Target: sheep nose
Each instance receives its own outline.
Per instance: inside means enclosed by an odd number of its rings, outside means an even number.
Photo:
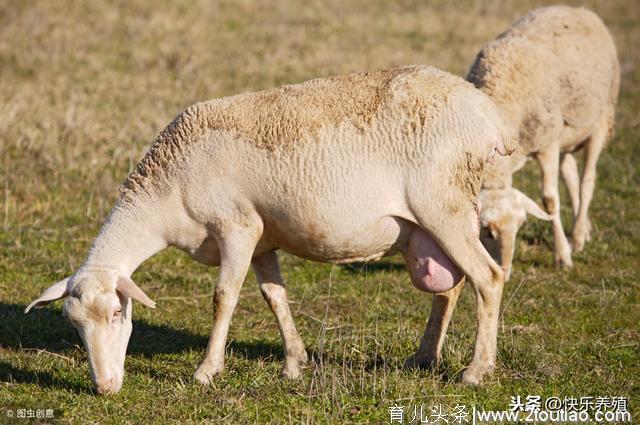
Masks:
[[[116,392],[115,386],[116,386],[114,381],[113,376],[106,376],[108,377],[96,379],[96,389],[99,394],[113,393]]]

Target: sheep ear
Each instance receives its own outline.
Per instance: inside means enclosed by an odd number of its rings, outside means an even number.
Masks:
[[[68,277],[58,282],[47,289],[35,300],[31,303],[25,308],[24,313],[26,314],[33,308],[41,308],[53,301],[61,299],[67,297],[69,292],[68,287],[68,282],[70,278]]]
[[[517,192],[521,207],[526,211],[526,213],[531,215],[542,220],[548,221],[552,220],[552,216],[545,212],[538,204],[528,197],[523,193],[514,189]]]
[[[152,308],[156,308],[156,303],[149,298],[131,279],[123,276],[119,276],[116,283],[116,290],[124,296],[129,297],[133,299],[138,301],[147,307]]]

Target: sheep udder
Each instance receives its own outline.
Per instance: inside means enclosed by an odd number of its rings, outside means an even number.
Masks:
[[[422,229],[416,228],[410,236],[407,248],[403,253],[411,278],[413,285],[418,289],[426,292],[435,293],[447,291],[452,288],[461,281],[463,274],[460,270],[451,260],[432,237]]]

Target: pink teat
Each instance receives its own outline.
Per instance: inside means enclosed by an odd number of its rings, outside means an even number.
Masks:
[[[410,236],[408,246],[403,253],[411,278],[413,284],[416,288],[426,292],[434,293],[447,291],[452,288],[461,281],[463,274],[436,242],[429,234],[417,226]]]

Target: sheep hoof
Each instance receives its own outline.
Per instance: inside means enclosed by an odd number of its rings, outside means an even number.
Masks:
[[[296,361],[289,362],[285,361],[284,367],[282,371],[282,376],[287,379],[295,380],[296,379],[300,379],[302,375],[300,369],[298,362]]]
[[[585,242],[584,238],[572,238],[572,248],[574,253],[578,253],[584,249]]]
[[[215,367],[207,364],[202,363],[194,373],[194,380],[199,383],[205,385],[210,385],[213,381],[214,377],[222,372],[223,366]]]
[[[298,362],[303,363],[303,364],[308,362],[308,355],[305,349],[301,349],[295,356],[298,361]]]
[[[573,267],[571,256],[570,255],[564,258],[562,257],[556,257],[555,259],[555,263],[556,267],[567,269]]]
[[[403,366],[407,369],[423,369],[434,370],[438,368],[441,362],[440,358],[432,356],[421,357],[415,354],[406,359]]]
[[[479,386],[482,381],[482,375],[478,374],[478,372],[473,369],[469,368],[467,368],[463,373],[461,382],[466,385],[473,386]]]
[[[572,241],[572,246],[573,252],[579,252],[583,250],[586,242],[591,241],[591,232],[592,226],[590,220],[585,222],[579,222],[575,224],[571,237]]]
[[[461,380],[463,384],[473,386],[478,386],[482,383],[484,376],[489,375],[493,372],[494,366],[482,367],[478,367],[474,365],[471,365],[465,369],[462,375],[462,379]]]
[[[572,237],[572,248],[574,253],[579,252],[583,250],[586,242],[588,242],[591,238],[589,230],[585,232],[573,232]]]

